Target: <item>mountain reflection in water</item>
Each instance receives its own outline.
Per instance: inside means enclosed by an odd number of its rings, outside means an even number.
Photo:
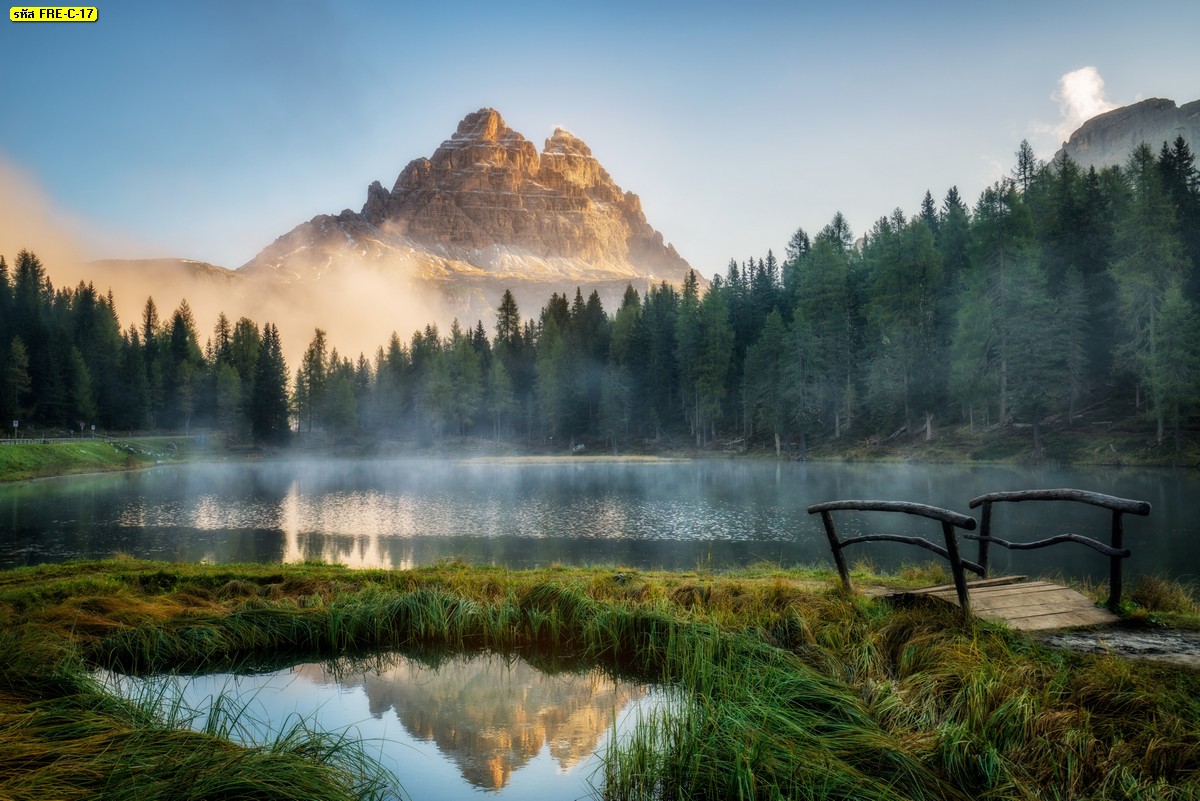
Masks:
[[[320,665],[300,665],[294,672],[320,686],[335,682],[343,689],[359,687],[366,693],[370,714],[377,719],[392,712],[412,738],[435,742],[439,751],[456,764],[465,780],[478,787],[496,791],[505,786],[514,772],[536,757],[545,745],[561,770],[569,770],[597,752],[618,711],[646,695],[645,687],[617,682],[597,668],[585,673],[544,673],[524,660],[493,654],[478,656],[456,656],[434,667],[405,657],[391,656],[375,670],[347,675]]]
[[[368,744],[368,750],[394,772],[405,793],[414,798],[475,798],[480,790],[523,798],[578,798],[588,795],[588,780],[598,764],[598,753],[615,723],[619,730],[640,705],[662,702],[647,686],[619,681],[598,668],[583,672],[546,672],[519,657],[489,653],[429,659],[393,654],[358,660],[305,664],[272,673],[242,675],[162,676],[138,679],[104,673],[102,679],[120,695],[155,698],[165,709],[176,703],[200,712],[191,725],[202,728],[215,698],[221,697],[223,707],[240,710],[239,738],[262,743],[300,717],[326,731],[348,730]]]

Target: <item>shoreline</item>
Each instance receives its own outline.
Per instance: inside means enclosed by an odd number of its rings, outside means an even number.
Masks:
[[[1200,444],[1187,441],[1178,453],[1168,441],[1158,445],[1150,433],[1117,429],[1101,432],[1085,432],[1066,429],[1045,433],[1042,458],[1032,459],[1026,435],[1016,429],[987,433],[970,433],[960,428],[941,429],[933,440],[879,439],[849,441],[821,440],[813,444],[804,460],[796,450],[787,450],[777,458],[772,447],[743,451],[732,446],[703,449],[649,446],[612,455],[599,443],[588,443],[589,450],[579,453],[528,445],[522,446],[474,437],[449,438],[424,448],[408,441],[380,441],[361,439],[336,444],[317,438],[302,438],[283,448],[225,447],[212,443],[193,448],[193,437],[162,436],[154,439],[180,443],[179,452],[171,454],[170,463],[215,460],[286,460],[310,458],[352,459],[438,459],[475,464],[666,463],[705,459],[727,459],[815,464],[828,463],[1098,468],[1108,470],[1138,467],[1200,469]],[[106,444],[115,447],[124,440],[116,438],[46,444],[0,445],[0,483],[63,476],[142,469],[160,463],[128,451],[118,458],[101,458],[93,452]],[[72,459],[68,447],[91,449],[92,455]],[[14,452],[8,449],[37,449],[34,460],[16,458],[31,451]]]

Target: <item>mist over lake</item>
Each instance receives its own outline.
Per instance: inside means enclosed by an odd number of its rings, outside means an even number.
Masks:
[[[1151,502],[1150,518],[1127,518],[1125,544],[1133,550],[1125,574],[1152,573],[1193,580],[1200,564],[1200,524],[1187,512],[1200,484],[1194,471],[1160,469],[1104,470],[995,466],[799,463],[720,460],[681,462],[600,462],[563,460],[549,464],[426,460],[325,460],[169,466],[135,473],[62,478],[0,487],[0,517],[11,534],[0,543],[0,566],[11,567],[122,555],[172,561],[283,563],[319,560],[363,568],[409,568],[448,559],[521,568],[561,564],[599,564],[644,569],[732,568],[761,563],[833,565],[818,516],[807,515],[806,506],[828,500],[862,498],[923,502],[970,514],[969,499],[987,492],[1034,488],[1073,487]],[[1072,531],[1107,541],[1109,520],[1104,510],[1067,504],[1027,503],[996,508],[994,521],[1001,536],[1020,541]],[[1027,553],[993,549],[991,571],[1101,578],[1107,575],[1107,559],[1085,547],[1065,545]],[[937,526],[908,516],[845,513],[837,518],[844,537],[865,530],[915,534],[938,541]],[[848,549],[850,562],[865,558],[884,570],[937,557],[901,544],[873,543]],[[964,554],[973,556],[975,543],[964,542]]]

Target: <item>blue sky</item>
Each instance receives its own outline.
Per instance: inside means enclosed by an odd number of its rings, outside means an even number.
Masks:
[[[390,187],[407,161],[430,154],[466,113],[491,105],[537,146],[560,124],[584,139],[620,186],[640,194],[649,220],[702,274],[722,273],[729,259],[780,251],[798,225],[814,233],[841,209],[857,235],[895,207],[914,213],[927,188],[939,199],[955,184],[969,202],[1010,168],[1022,137],[1046,158],[1057,148],[1061,76],[1090,66],[1104,83],[1102,99],[1119,106],[1150,97],[1200,100],[1200,3],[1188,2],[931,3],[473,2],[108,2],[100,0],[96,24],[2,24],[0,35],[0,128],[0,181],[21,175],[20,192],[42,194],[48,214],[69,217],[87,229],[91,257],[179,256],[237,268],[274,239],[315,214],[360,208],[371,180]]]

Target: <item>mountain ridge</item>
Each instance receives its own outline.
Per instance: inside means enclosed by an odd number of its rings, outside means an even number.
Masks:
[[[1138,144],[1145,142],[1157,151],[1163,141],[1171,144],[1181,135],[1195,153],[1200,143],[1200,100],[1189,102],[1179,106],[1171,99],[1151,98],[1135,103],[1117,108],[1093,117],[1083,123],[1062,145],[1053,158],[1057,159],[1064,153],[1086,170],[1091,167],[1098,169],[1110,166],[1123,166],[1129,155]]]

